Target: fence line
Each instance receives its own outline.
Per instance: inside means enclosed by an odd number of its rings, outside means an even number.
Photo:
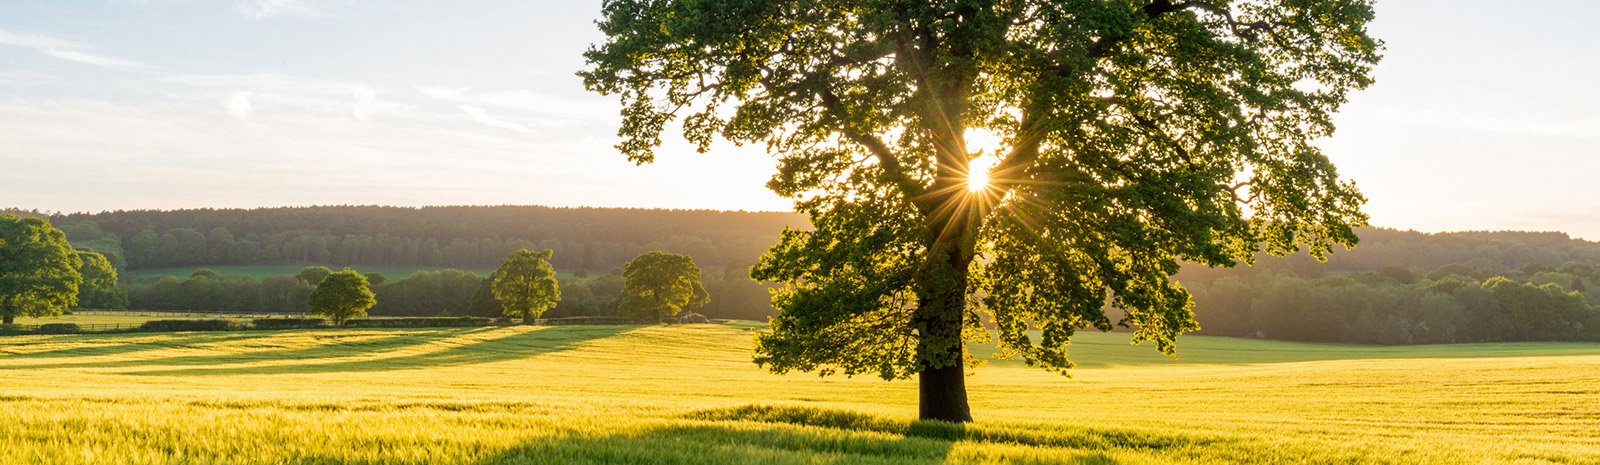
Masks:
[[[305,318],[309,314],[302,312],[238,312],[216,311],[170,311],[148,310],[121,310],[99,309],[73,309],[71,314],[76,315],[103,316],[152,316],[157,317],[170,316],[193,317],[227,317],[250,318],[271,318],[275,317],[292,318]]]
[[[68,323],[53,323],[56,324],[75,324],[82,332],[95,331],[103,331],[138,328],[141,324],[127,323],[98,323],[90,324]],[[45,324],[17,324],[12,326],[23,331],[37,331]]]

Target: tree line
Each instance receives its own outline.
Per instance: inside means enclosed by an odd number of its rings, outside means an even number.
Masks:
[[[693,256],[702,266],[749,268],[785,227],[804,224],[804,218],[788,213],[600,208],[558,208],[531,206],[435,207],[326,206],[296,208],[156,210],[61,214],[18,212],[26,215],[43,216],[60,226],[73,244],[103,252],[118,266],[132,269],[190,266],[309,264],[341,266],[409,266],[449,268],[493,268],[509,253],[522,249],[554,251],[550,264],[559,269],[609,270],[645,252],[659,250]]]
[[[1191,293],[1200,330],[1194,334],[1362,344],[1458,344],[1462,342],[1509,342],[1513,340],[1600,340],[1600,274],[1593,263],[1574,260],[1551,266],[1553,260],[1586,258],[1593,244],[1545,235],[1471,233],[1484,243],[1464,255],[1447,248],[1431,248],[1415,241],[1380,241],[1363,255],[1348,251],[1349,257],[1320,264],[1300,259],[1264,259],[1254,267],[1222,271],[1189,267],[1177,276]],[[1467,261],[1427,268],[1416,265],[1386,265],[1369,271],[1349,264],[1382,265],[1396,258],[1377,259],[1386,253],[1425,263],[1435,250]],[[1550,239],[1546,246],[1529,246],[1521,241],[1493,240],[1494,236]],[[1506,256],[1531,261],[1510,269]],[[1446,235],[1447,240],[1461,240],[1461,236]]]
[[[164,311],[199,311],[253,313],[311,313],[308,298],[318,284],[334,271],[324,266],[310,266],[295,275],[273,276],[258,280],[248,276],[226,276],[209,269],[201,269],[182,279],[171,276],[133,280],[125,284],[131,308]],[[392,280],[380,273],[363,273],[377,301],[366,313],[376,316],[462,316],[499,317],[504,312],[493,290],[494,277],[470,271],[444,269],[418,271],[406,277]],[[621,267],[606,273],[577,272],[554,278],[561,298],[543,313],[544,317],[612,316],[632,316],[624,309],[641,306],[639,293],[627,293],[627,268]],[[700,296],[694,310],[708,318],[760,320],[772,314],[767,287],[749,279],[744,271],[694,267],[696,292],[692,288],[690,294]],[[692,265],[692,259],[684,255],[666,254],[680,257]],[[651,252],[640,257],[651,257],[661,253]]]

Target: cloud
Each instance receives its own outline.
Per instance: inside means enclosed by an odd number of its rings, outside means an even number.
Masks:
[[[69,49],[57,49],[51,48],[42,50],[39,52],[60,59],[116,69],[132,69],[144,67],[145,65],[135,61],[100,55]]]
[[[532,113],[548,118],[605,122],[611,122],[617,118],[617,104],[613,101],[602,98],[575,99],[558,97],[526,90],[500,91],[475,91],[469,88],[417,86],[416,90],[426,96],[436,99],[459,104],[497,108]]]
[[[480,107],[462,104],[457,107],[468,115],[474,120],[488,126],[501,128],[529,134],[535,133],[535,131],[523,125],[488,116],[486,110]]]
[[[355,100],[354,108],[352,112],[352,116],[359,121],[366,122],[370,122],[372,113],[376,104],[376,90],[365,85],[361,85],[354,91],[352,96]]]
[[[240,119],[247,119],[253,111],[253,107],[250,100],[253,93],[248,91],[235,94],[228,100],[226,106],[230,115]]]
[[[325,17],[330,16],[326,8],[326,2],[319,2],[312,0],[251,0],[240,6],[241,11],[248,17],[254,19],[265,19],[277,17]]]
[[[16,85],[25,84],[36,84],[52,81],[57,78],[50,74],[31,71],[0,71],[0,84]]]
[[[131,69],[147,67],[147,65],[135,61],[101,55],[85,51],[91,47],[71,41],[33,34],[21,34],[0,30],[0,45],[6,45],[30,49],[42,55],[53,57],[59,59],[115,69]]]
[[[269,108],[276,114],[307,114],[344,115],[362,122],[371,122],[375,117],[392,116],[405,116],[414,113],[416,106],[378,98],[378,90],[362,82],[320,79],[280,74],[253,74],[249,75],[182,75],[165,77],[163,81],[198,88],[201,98],[237,98],[241,92],[250,92],[248,99],[254,110]]]

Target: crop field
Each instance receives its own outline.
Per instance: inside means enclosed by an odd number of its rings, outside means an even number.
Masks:
[[[1182,338],[1177,360],[1126,343],[1126,334],[1081,334],[1071,348],[1079,366],[1070,379],[1003,361],[979,367],[968,381],[976,423],[964,426],[916,421],[916,382],[768,374],[750,363],[750,325],[602,326],[323,330],[0,337],[0,463],[271,464],[294,463],[420,464],[573,463],[695,464],[1186,463],[1600,463],[1600,345],[1551,343],[1394,347],[1325,345],[1198,337]]]
[[[248,276],[258,281],[273,276],[297,274],[308,265],[268,265],[266,266],[219,266],[140,269],[124,271],[128,278],[157,278],[169,275],[183,280],[199,269],[211,269],[224,276]],[[429,271],[439,269],[445,269],[450,267],[379,267],[359,266],[347,267],[328,265],[330,269],[337,271],[348,268],[365,273],[380,272],[390,281],[402,279],[418,271]],[[494,271],[494,269],[469,269],[457,268],[463,270],[486,276]],[[570,273],[561,273],[562,278],[571,278]]]
[[[248,320],[254,317],[231,317],[226,315],[210,314],[203,316],[199,313],[169,312],[96,312],[92,311],[49,317],[17,317],[15,323],[26,325],[34,325],[56,323],[73,323],[81,325],[99,325],[114,324],[137,325],[154,320],[204,319],[227,318],[241,320]]]

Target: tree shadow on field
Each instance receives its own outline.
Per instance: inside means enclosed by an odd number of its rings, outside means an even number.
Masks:
[[[613,336],[631,330],[633,326],[608,325],[582,326],[573,325],[526,330],[520,327],[478,328],[451,328],[425,334],[408,334],[341,348],[339,344],[312,348],[297,349],[276,354],[276,358],[265,358],[259,355],[246,360],[212,360],[210,364],[274,360],[304,360],[309,363],[290,363],[261,366],[198,368],[128,372],[127,374],[167,376],[193,376],[326,373],[339,372],[369,372],[489,363],[522,358],[574,349],[589,341]],[[407,355],[344,361],[321,362],[317,360],[405,349],[424,345],[444,346],[442,349]],[[169,365],[160,360],[147,365]],[[182,360],[187,363],[199,360]]]
[[[82,345],[61,349],[27,353],[0,354],[0,358],[15,360],[87,357],[127,354],[205,344],[246,341],[256,339],[270,338],[271,334],[263,334],[256,332],[194,332],[190,333],[139,333],[104,335],[61,335],[30,343],[37,344],[84,341],[96,343],[92,345]],[[24,368],[45,368],[94,364],[68,364],[32,365],[20,367],[0,366],[0,370]]]
[[[1054,436],[942,422],[896,421],[848,411],[797,407],[750,406],[694,412],[684,417],[690,424],[662,426],[636,432],[600,437],[540,438],[478,463],[482,465],[532,463],[595,464],[886,464],[940,464],[979,461],[986,463],[1077,464],[1111,465],[1120,462],[1101,451],[1111,448],[1159,449],[1194,445],[1193,439],[1120,436],[1109,432]],[[1003,450],[978,452],[984,457],[951,457],[955,445],[962,443],[999,443]],[[1043,447],[1051,450],[1017,451],[1014,446]]]
[[[450,328],[434,330],[383,330],[379,333],[301,333],[297,335],[311,335],[317,344],[306,347],[284,347],[240,352],[141,358],[95,362],[77,362],[0,367],[1,369],[64,368],[111,368],[157,366],[215,365],[287,360],[340,358],[397,350],[485,331],[490,328]],[[207,333],[190,333],[181,338],[165,339],[143,350],[190,348],[200,344],[240,342],[270,344],[272,334],[247,338],[209,338],[202,335]],[[86,352],[85,356],[102,354]],[[250,341],[254,339],[267,339],[263,341]]]

